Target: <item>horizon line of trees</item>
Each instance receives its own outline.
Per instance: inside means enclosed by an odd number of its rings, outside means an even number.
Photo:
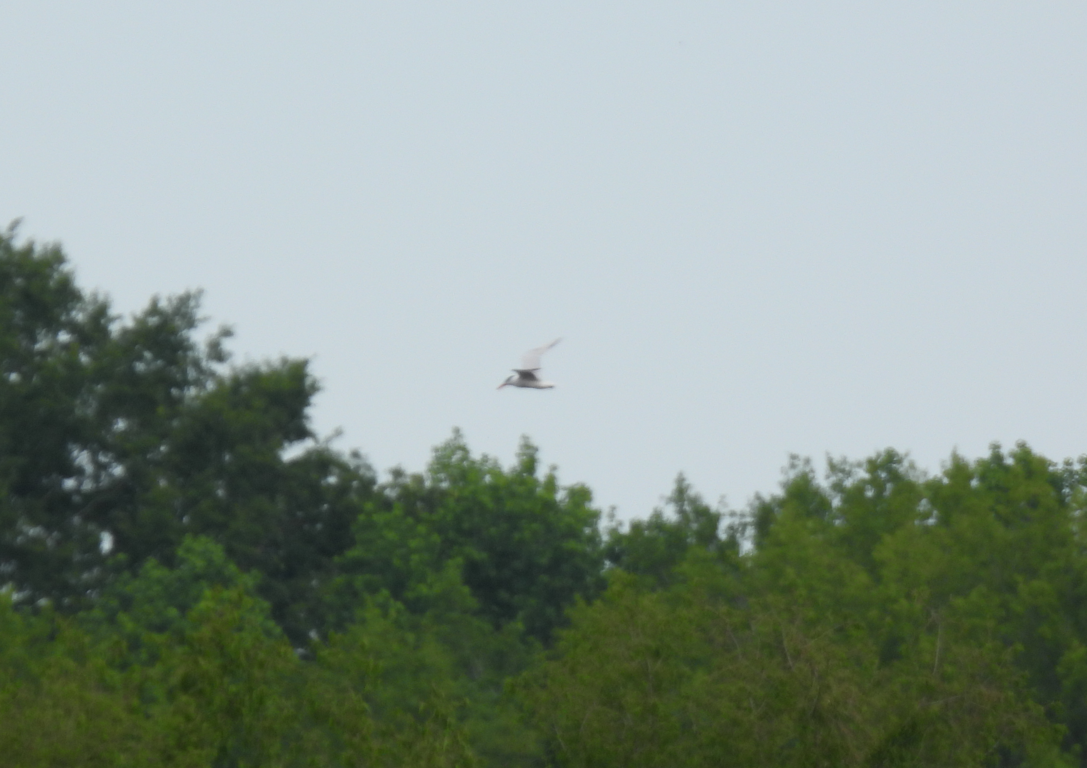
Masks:
[[[1054,463],[1022,444],[971,461],[954,454],[939,474],[929,476],[892,449],[859,461],[829,459],[822,477],[807,459],[793,458],[778,490],[737,511],[707,504],[681,474],[662,508],[624,525],[603,519],[584,484],[563,486],[524,437],[511,467],[471,452],[459,430],[436,448],[425,472],[377,474],[357,452],[342,452],[312,432],[308,414],[317,386],[303,359],[233,365],[223,327],[200,339],[199,293],[156,299],[126,322],[112,313],[108,299],[79,290],[61,247],[19,240],[13,226],[0,235],[0,750],[11,765],[161,766],[1087,766],[1087,459]]]

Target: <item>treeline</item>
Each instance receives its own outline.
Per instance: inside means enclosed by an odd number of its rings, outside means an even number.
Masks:
[[[805,460],[791,463],[779,490],[738,513],[706,504],[681,476],[662,510],[622,527],[602,519],[584,485],[562,486],[525,439],[511,467],[471,454],[459,432],[435,450],[426,472],[376,474],[358,454],[344,454],[313,433],[307,416],[317,387],[303,360],[235,366],[228,357],[225,328],[201,340],[198,295],[158,299],[129,321],[114,316],[106,299],[80,290],[59,247],[19,241],[11,229],[0,237],[0,753],[12,766],[1087,766],[1087,531],[1087,463],[1053,463],[1022,445],[970,462],[954,455],[942,473],[929,478],[892,450],[862,462],[830,461],[822,479]]]

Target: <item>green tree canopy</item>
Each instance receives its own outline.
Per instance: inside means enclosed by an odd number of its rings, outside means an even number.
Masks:
[[[1057,465],[1022,444],[970,461],[956,455],[932,477],[891,449],[859,461],[831,459],[822,478],[809,460],[792,457],[777,492],[757,496],[743,514],[707,505],[682,474],[660,510],[603,530],[588,487],[559,485],[556,469],[540,470],[536,447],[525,437],[511,466],[471,453],[460,431],[436,449],[424,473],[393,470],[381,482],[364,460],[314,436],[308,417],[317,386],[304,359],[232,365],[223,328],[200,339],[199,293],[156,300],[127,320],[113,315],[108,299],[80,291],[60,247],[20,241],[12,228],[0,236],[0,754],[19,765],[246,766],[929,766],[1087,766],[1087,458]]]

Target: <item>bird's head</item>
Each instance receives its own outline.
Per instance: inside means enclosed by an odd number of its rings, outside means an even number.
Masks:
[[[498,390],[508,385],[517,378],[516,375],[510,375],[506,380],[497,387]]]

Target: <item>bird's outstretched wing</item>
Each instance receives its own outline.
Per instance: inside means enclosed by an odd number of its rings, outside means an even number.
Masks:
[[[555,340],[544,346],[528,351],[523,355],[521,368],[517,372],[539,370],[540,366],[540,357],[560,342],[561,338]]]

